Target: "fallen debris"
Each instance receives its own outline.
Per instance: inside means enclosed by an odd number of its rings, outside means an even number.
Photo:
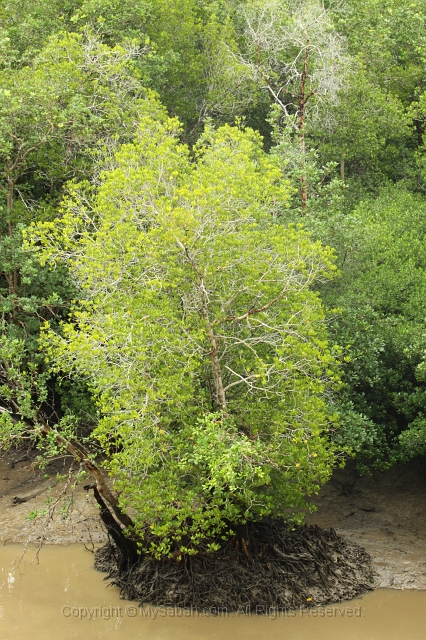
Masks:
[[[44,492],[56,486],[57,482],[51,482],[41,487],[40,486],[32,491],[22,495],[18,496],[13,496],[11,502],[12,506],[26,502],[34,498]]]

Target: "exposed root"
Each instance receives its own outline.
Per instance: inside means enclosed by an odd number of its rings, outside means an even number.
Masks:
[[[158,561],[142,555],[130,569],[124,570],[120,558],[120,553],[114,545],[107,544],[97,552],[95,563],[97,569],[108,573],[107,579],[119,587],[123,598],[164,606],[185,607],[202,610],[215,608],[219,610],[234,611],[244,608],[253,611],[274,607],[286,610],[307,606],[311,607],[353,598],[373,588],[373,576],[369,555],[359,546],[337,535],[333,529],[322,529],[317,526],[303,526],[290,530],[285,522],[268,520],[261,523],[249,524],[250,555],[246,549],[237,550],[235,546],[224,543],[221,549],[214,553],[201,553],[196,556],[187,556],[178,562],[165,559]]]

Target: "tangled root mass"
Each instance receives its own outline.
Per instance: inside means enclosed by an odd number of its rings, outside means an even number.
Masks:
[[[249,539],[248,554],[241,551],[241,545],[226,543],[216,552],[187,556],[178,561],[168,559],[156,560],[143,555],[130,567],[121,561],[121,554],[114,544],[109,543],[97,551],[95,565],[97,569],[108,573],[107,578],[120,589],[123,598],[156,605],[208,610],[236,611],[242,610],[258,611],[271,608],[289,610],[307,606],[312,607],[353,598],[374,588],[370,556],[358,545],[342,538],[332,529],[322,529],[315,525],[290,529],[283,520],[267,520],[259,523],[251,523],[248,528]]]

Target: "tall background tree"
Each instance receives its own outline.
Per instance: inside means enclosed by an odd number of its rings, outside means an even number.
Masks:
[[[264,89],[268,91],[274,103],[280,110],[283,123],[295,136],[299,147],[300,196],[302,212],[306,212],[308,197],[306,130],[312,120],[319,119],[325,124],[330,117],[331,107],[338,103],[340,90],[346,85],[349,62],[345,52],[345,40],[335,29],[329,12],[322,3],[310,0],[300,3],[271,1],[250,3],[242,7],[244,19],[244,40],[245,52],[239,58]]]

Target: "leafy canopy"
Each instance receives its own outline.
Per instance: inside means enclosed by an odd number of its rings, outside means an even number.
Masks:
[[[44,259],[66,259],[72,274],[85,293],[85,305],[75,310],[72,321],[63,325],[63,338],[47,330],[44,340],[55,367],[76,370],[89,378],[102,416],[94,435],[110,455],[109,468],[123,508],[130,509],[139,537],[150,531],[145,543],[159,555],[169,552],[177,540],[179,550],[195,549],[203,537],[219,535],[232,524],[271,515],[293,515],[305,505],[304,494],[313,492],[328,478],[334,454],[325,436],[331,419],[324,396],[337,379],[333,358],[328,348],[320,299],[310,286],[318,280],[330,278],[335,270],[331,251],[312,241],[301,229],[281,225],[278,218],[289,200],[289,189],[276,159],[264,153],[260,136],[253,131],[235,127],[207,128],[196,148],[194,160],[178,141],[179,125],[152,104],[152,115],[147,107],[135,143],[124,145],[116,156],[115,167],[106,172],[89,211],[77,189],[66,206],[61,220],[39,226],[38,232],[45,244]]]

